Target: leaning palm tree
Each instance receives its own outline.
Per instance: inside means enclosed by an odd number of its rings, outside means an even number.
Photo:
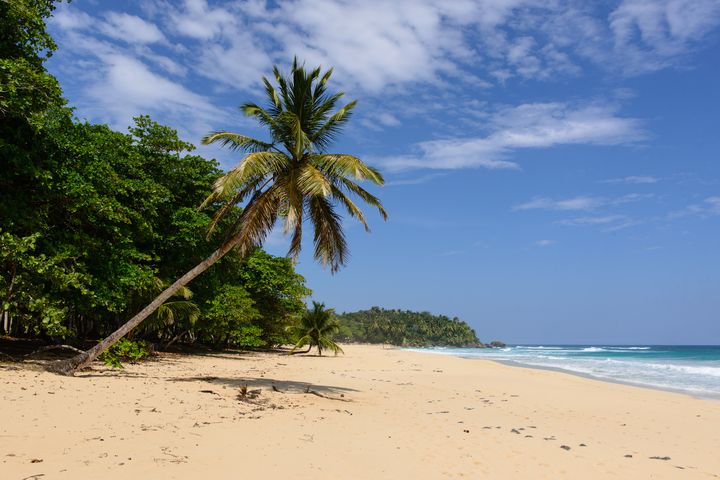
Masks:
[[[57,373],[70,374],[88,365],[100,354],[137,326],[180,289],[234,248],[242,257],[261,244],[279,219],[283,220],[285,233],[291,232],[289,255],[295,258],[300,252],[304,221],[308,219],[314,230],[314,257],[333,273],[347,261],[348,250],[337,205],[341,206],[369,230],[365,217],[351,197],[356,197],[376,208],[384,219],[388,217],[379,199],[359,185],[358,181],[367,180],[378,185],[385,183],[380,172],[353,155],[326,153],[328,148],[351,116],[355,101],[336,109],[343,93],[330,94],[326,88],[333,69],[322,74],[320,67],[309,71],[295,59],[289,76],[284,77],[276,66],[273,70],[276,86],[263,77],[268,103],[265,107],[252,103],[241,105],[241,110],[269,131],[269,140],[263,141],[244,135],[225,131],[215,132],[202,139],[204,144],[217,143],[243,153],[244,157],[236,167],[218,179],[203,206],[220,204],[212,222],[211,231],[225,215],[238,205],[244,209],[229,230],[222,245],[207,258],[176,281],[130,320],[91,349],[70,359],[51,364],[48,369]]]
[[[309,310],[301,317],[298,325],[293,325],[287,328],[297,339],[297,340],[291,353],[308,344],[308,349],[302,353],[308,353],[313,347],[317,347],[319,356],[322,356],[322,352],[323,348],[330,350],[336,355],[343,352],[340,346],[335,343],[332,339],[332,335],[339,330],[339,325],[334,317],[334,310],[330,309],[326,309],[324,304],[313,301],[313,308]]]

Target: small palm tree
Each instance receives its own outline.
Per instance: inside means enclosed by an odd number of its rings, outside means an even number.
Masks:
[[[163,348],[167,348],[188,333],[200,316],[200,310],[196,304],[191,301],[193,293],[187,286],[181,288],[173,295],[178,300],[168,301],[158,307],[156,311],[152,313],[138,329],[143,333],[155,333],[158,339],[167,341]],[[148,293],[155,296],[168,287],[167,283],[158,277],[154,277],[151,287],[141,293],[142,300],[147,301]]]
[[[333,309],[326,309],[324,303],[313,302],[313,309],[307,310],[300,320],[299,324],[288,327],[289,331],[298,338],[292,352],[308,344],[308,349],[302,353],[306,353],[316,346],[321,357],[323,348],[332,351],[336,355],[343,352],[340,346],[332,340],[332,335],[336,333],[339,329],[339,325],[337,321],[334,317],[335,313]]]
[[[381,186],[385,182],[379,171],[352,155],[327,153],[327,149],[336,138],[350,117],[356,102],[351,102],[335,110],[343,93],[329,94],[326,86],[333,69],[323,73],[319,67],[308,71],[294,59],[289,77],[284,77],[276,66],[273,70],[277,88],[267,78],[263,78],[268,105],[264,108],[254,103],[246,103],[240,107],[243,112],[269,130],[270,138],[267,142],[227,131],[215,132],[202,139],[204,144],[217,143],[245,154],[238,166],[218,179],[204,206],[221,202],[210,231],[234,206],[242,205],[242,212],[228,233],[226,239],[215,252],[177,280],[131,319],[91,349],[70,359],[53,363],[48,369],[57,373],[70,374],[88,365],[104,351],[136,327],[178,291],[233,249],[243,256],[262,243],[279,218],[283,218],[285,233],[292,232],[289,255],[295,258],[300,252],[304,218],[309,219],[314,231],[314,257],[334,273],[347,261],[348,250],[337,205],[341,205],[351,217],[356,218],[369,230],[363,213],[350,197],[354,196],[376,208],[385,220],[388,216],[379,199],[361,187],[358,182],[365,180]]]

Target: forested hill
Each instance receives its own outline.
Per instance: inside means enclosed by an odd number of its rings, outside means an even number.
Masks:
[[[371,343],[386,343],[403,346],[483,346],[477,337],[474,330],[465,322],[457,318],[434,315],[428,312],[416,312],[405,310],[388,310],[376,307],[366,310],[336,315],[341,328],[336,336],[337,341]]]

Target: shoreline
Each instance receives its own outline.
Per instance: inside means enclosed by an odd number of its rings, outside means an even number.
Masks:
[[[504,359],[471,355],[459,353],[452,353],[451,347],[440,347],[446,349],[443,351],[435,351],[431,348],[423,349],[410,347],[405,350],[421,353],[427,353],[435,355],[439,355],[452,356],[468,360],[485,360],[512,367],[550,371],[561,373],[597,381],[628,386],[684,395],[695,399],[720,401],[720,392],[716,393],[700,393],[689,389],[675,388],[667,386],[648,383],[638,382],[605,376],[601,376],[556,366],[530,364],[511,359]],[[716,345],[684,345],[682,346],[703,347],[719,347]],[[558,347],[576,347],[579,345],[558,345]],[[673,347],[669,346],[654,345],[650,347]],[[615,347],[620,345],[607,345]]]
[[[530,479],[623,478],[715,478],[720,469],[719,403],[674,393],[589,379],[561,372],[504,365],[495,361],[467,362],[465,358],[377,346],[344,345],[345,357],[285,356],[267,353],[190,355],[162,354],[156,361],[127,366],[122,372],[98,366],[75,377],[61,377],[43,372],[0,368],[0,399],[8,410],[0,426],[0,467],[7,478],[20,480],[35,475],[60,479],[152,477],[196,480],[200,475],[227,479],[241,474],[254,476],[291,475],[295,478],[412,478],[417,480],[444,478]],[[238,393],[246,385],[249,395],[242,398]]]
[[[637,382],[638,383],[612,378],[595,376],[591,374],[561,368],[561,367],[531,365],[511,360],[484,359],[479,360],[486,360],[513,367],[518,368],[534,369],[550,371],[571,375],[595,381],[632,387],[682,395],[694,399],[703,400],[720,401],[720,394],[715,396],[711,395],[703,395],[680,389],[674,389],[670,387],[665,387]],[[462,357],[468,359],[478,359],[475,357]]]

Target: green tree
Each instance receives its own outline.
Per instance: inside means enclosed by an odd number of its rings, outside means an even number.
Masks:
[[[331,350],[336,355],[343,352],[340,346],[333,339],[333,335],[339,330],[339,325],[334,317],[334,310],[330,309],[326,309],[324,303],[313,302],[313,308],[308,310],[300,319],[299,324],[288,327],[288,329],[295,337],[293,352],[302,347],[308,344],[308,350],[301,353],[306,353],[316,346],[321,357],[323,349]]]
[[[304,278],[294,271],[292,259],[272,256],[257,247],[245,258],[238,270],[238,281],[250,294],[254,301],[259,314],[254,322],[262,331],[262,338],[265,344],[274,346],[288,343],[289,339],[285,327],[290,324],[306,310],[304,299],[312,292],[304,285]]]
[[[347,246],[336,205],[341,205],[368,229],[364,214],[348,195],[354,195],[376,208],[383,217],[387,215],[379,199],[361,187],[356,181],[368,180],[379,185],[385,183],[380,173],[353,155],[325,153],[327,148],[337,136],[349,118],[356,101],[334,110],[343,93],[329,94],[326,86],[333,70],[321,74],[320,67],[309,72],[295,60],[289,77],[284,78],[276,67],[274,71],[277,90],[267,78],[263,78],[269,103],[267,109],[251,103],[241,106],[243,112],[269,129],[271,140],[263,141],[231,132],[216,132],[203,139],[204,144],[217,142],[246,153],[240,164],[215,182],[213,192],[203,205],[221,203],[214,220],[215,224],[238,204],[244,204],[243,212],[228,231],[227,240],[208,257],[177,280],[146,307],[93,348],[71,359],[55,363],[50,368],[57,373],[70,374],[92,362],[96,357],[137,326],[177,291],[235,248],[243,258],[264,240],[279,218],[283,216],[285,231],[292,232],[289,256],[297,256],[301,247],[303,217],[307,216],[314,229],[315,258],[334,272],[347,261]]]
[[[403,310],[389,310],[376,307],[370,309],[356,312],[344,313],[338,316],[340,329],[335,338],[345,341],[367,342],[372,343],[390,343],[396,345],[427,346],[451,346],[464,347],[481,345],[473,329],[465,322],[457,318],[451,318],[441,315],[433,315],[428,312],[415,312]]]
[[[251,323],[259,317],[259,313],[249,293],[242,286],[230,285],[224,285],[215,297],[210,301],[198,329],[201,336],[210,344],[218,349],[227,347],[231,344],[243,347],[258,347],[266,344],[260,337],[262,330]]]
[[[0,230],[0,310],[0,331],[9,334],[29,334],[59,339],[67,337],[72,333],[67,327],[65,320],[69,306],[62,299],[62,295],[68,291],[76,290],[83,293],[86,280],[82,274],[65,266],[67,259],[61,256],[50,257],[36,251],[40,233],[25,237],[19,237]]]
[[[3,126],[0,131],[5,140],[8,133],[18,135],[15,140],[20,140],[20,132],[17,128],[27,126],[37,129],[42,125],[44,115],[50,108],[64,105],[59,85],[56,79],[45,70],[44,61],[49,58],[57,47],[52,38],[46,30],[45,19],[51,15],[55,7],[55,0],[5,0],[0,3],[0,116]]]

